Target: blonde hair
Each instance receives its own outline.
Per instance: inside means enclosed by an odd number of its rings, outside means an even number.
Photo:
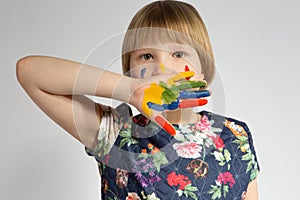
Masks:
[[[151,41],[155,40],[166,41],[166,39],[180,43],[186,42],[196,49],[202,68],[201,70],[204,75],[205,79],[209,84],[212,80],[215,72],[214,57],[207,30],[203,21],[196,9],[188,3],[170,0],[166,0],[164,1],[156,1],[149,4],[140,9],[132,19],[129,25],[123,42],[122,52],[122,57],[123,73],[125,74],[129,72],[130,68],[130,62],[131,52],[139,47],[143,43],[144,43],[151,38]]]

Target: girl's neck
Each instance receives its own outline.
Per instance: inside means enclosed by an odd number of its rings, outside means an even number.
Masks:
[[[195,113],[194,112],[192,109],[177,109],[179,110],[169,111],[168,111],[162,115],[172,124],[178,124],[182,125],[195,123],[199,121],[201,117],[201,116]]]

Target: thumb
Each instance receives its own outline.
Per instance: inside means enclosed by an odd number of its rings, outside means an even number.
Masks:
[[[155,122],[162,128],[170,134],[170,135],[175,136],[176,132],[176,131],[173,125],[166,120],[162,115],[157,115],[152,117]]]

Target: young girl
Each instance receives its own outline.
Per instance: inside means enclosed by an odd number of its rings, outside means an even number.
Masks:
[[[214,73],[214,58],[208,35],[204,23],[195,8],[185,2],[171,1],[157,1],[144,6],[133,18],[124,39],[122,58],[124,76],[97,68],[64,59],[42,56],[26,56],[17,62],[17,77],[23,88],[36,104],[52,119],[85,146],[86,152],[97,160],[102,183],[102,199],[248,199],[257,200],[257,187],[256,178],[259,170],[251,134],[245,123],[206,111],[195,113],[192,108],[206,104],[210,94],[206,85],[211,83]],[[83,95],[92,95],[110,98],[126,102],[114,108],[94,102]],[[127,102],[139,110],[141,114],[134,116]]]

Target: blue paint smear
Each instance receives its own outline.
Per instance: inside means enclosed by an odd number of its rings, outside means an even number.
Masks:
[[[157,111],[164,111],[165,109],[163,105],[156,104],[151,102],[148,102],[147,104],[149,108]]]
[[[146,72],[146,68],[143,68],[141,71],[141,78],[143,79]]]
[[[180,92],[179,100],[180,99],[184,99],[195,98],[199,98],[206,97],[210,96],[210,94],[208,90],[203,90],[199,91],[184,91]]]
[[[173,110],[177,109],[179,105],[179,101],[177,100],[175,101],[174,101],[169,104],[161,104],[163,105],[152,103],[154,102],[148,102],[147,104],[149,108],[157,111],[172,110]]]

